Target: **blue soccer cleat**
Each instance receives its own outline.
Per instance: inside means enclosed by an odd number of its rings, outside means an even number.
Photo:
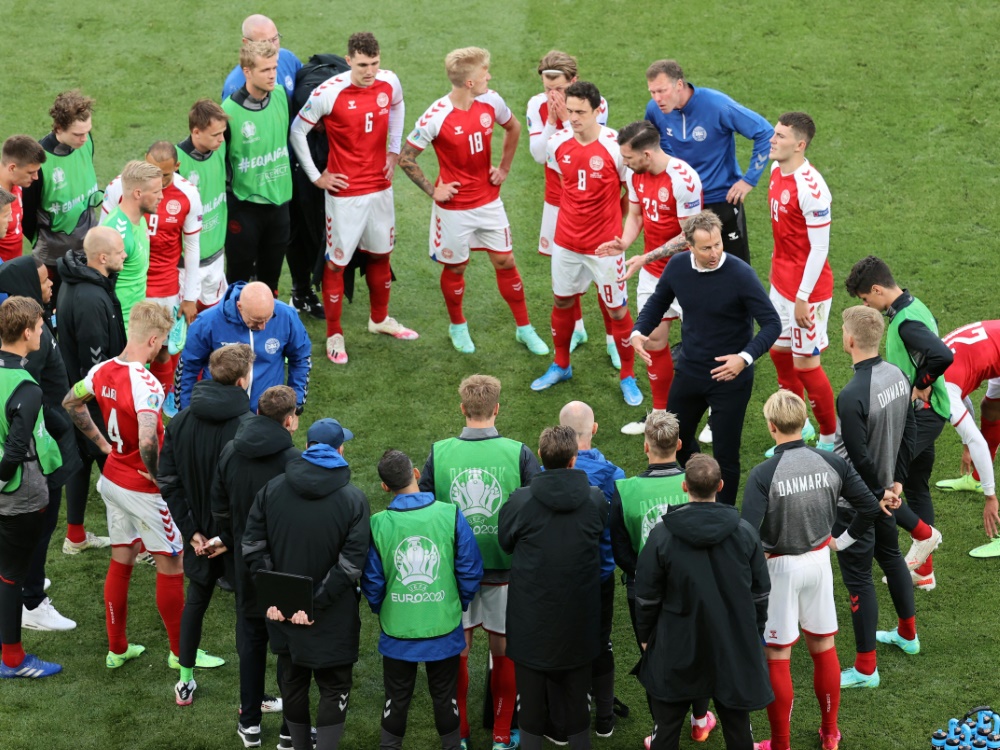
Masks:
[[[566,368],[563,368],[553,363],[543,375],[535,380],[531,384],[531,389],[535,391],[542,391],[560,382],[568,380],[572,378],[572,367],[571,365]]]

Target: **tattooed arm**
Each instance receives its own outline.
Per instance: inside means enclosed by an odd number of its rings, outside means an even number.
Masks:
[[[142,411],[137,414],[138,428],[138,440],[140,456],[152,479],[158,476],[159,444],[157,430],[159,413],[151,411]]]
[[[62,404],[69,414],[72,421],[79,431],[95,443],[105,455],[111,454],[111,446],[98,429],[92,418],[86,403],[95,397],[87,388],[84,381],[78,381],[64,398]]]
[[[460,187],[460,183],[456,182],[450,183],[443,183],[436,186],[429,181],[421,168],[417,165],[416,160],[422,151],[408,142],[405,142],[400,153],[398,165],[411,181],[437,202],[442,203],[449,201],[456,195]]]

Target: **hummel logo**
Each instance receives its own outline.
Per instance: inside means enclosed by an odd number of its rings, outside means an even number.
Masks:
[[[666,135],[669,137],[674,137],[673,133],[671,128],[665,128]]]
[[[563,163],[570,163],[571,159],[570,155],[566,153],[563,157]]]
[[[462,135],[463,133],[463,127],[461,126],[454,126],[454,131],[455,129],[454,135]]]
[[[356,104],[355,100],[349,100],[348,103],[348,109],[351,110],[355,110],[356,108]]]
[[[728,236],[730,240],[735,241],[739,239],[739,234],[736,232],[730,232]]]
[[[341,694],[338,704],[339,709],[342,711],[346,710],[348,703],[348,699],[349,693],[345,694]]]

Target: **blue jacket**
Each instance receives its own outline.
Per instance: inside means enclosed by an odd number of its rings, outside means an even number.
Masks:
[[[576,464],[576,468],[584,471],[587,475],[591,485],[600,488],[610,505],[616,490],[615,480],[625,478],[625,472],[619,467],[608,461],[597,448],[586,450],[578,451]],[[610,527],[610,513],[600,538],[601,562],[601,578],[603,582],[613,575],[616,567],[611,544]]]
[[[199,314],[189,328],[177,373],[180,407],[185,408],[189,405],[192,389],[200,374],[209,379],[208,363],[211,352],[225,344],[248,343],[257,355],[253,365],[249,397],[251,411],[256,412],[259,397],[268,387],[286,384],[285,364],[287,359],[287,384],[295,390],[297,406],[303,407],[308,393],[312,345],[307,333],[294,308],[275,300],[274,315],[262,331],[252,332],[244,322],[236,305],[245,282],[235,282],[228,287],[221,302]]]
[[[285,88],[289,102],[291,102],[295,87],[297,71],[302,68],[302,64],[295,54],[282,47],[279,51],[277,73],[277,83]],[[226,78],[222,92],[222,101],[246,84],[246,79],[241,67],[237,65]],[[297,113],[291,113],[292,120]]]
[[[403,661],[414,662],[438,661],[458,655],[465,647],[464,627],[460,623],[451,633],[434,638],[418,639],[398,639],[381,632],[378,651],[385,656]],[[461,513],[456,513],[454,572],[463,609],[465,611],[479,589],[483,573],[482,557],[470,526]],[[361,589],[373,612],[379,613],[386,593],[386,582],[380,554],[372,538],[361,582]],[[434,494],[426,492],[398,495],[389,503],[388,510],[403,511],[426,507],[435,501]]]
[[[693,167],[700,177],[703,187],[705,204],[723,203],[731,186],[741,178],[752,186],[756,186],[767,163],[774,129],[766,119],[719,91],[691,86],[692,96],[683,108],[664,114],[652,99],[647,106],[645,119],[653,123],[660,132],[662,148],[669,154],[685,161]],[[735,132],[754,142],[748,171],[743,175],[736,157]]]

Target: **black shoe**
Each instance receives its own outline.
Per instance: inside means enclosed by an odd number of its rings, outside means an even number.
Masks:
[[[233,592],[234,588],[225,576],[221,576],[216,580],[216,585],[222,590],[228,592]]]
[[[616,722],[616,717],[613,712],[609,717],[597,717],[595,721],[595,732],[598,737],[606,738],[612,736]]]
[[[614,706],[613,710],[614,714],[621,718],[627,718],[630,713],[629,707],[621,701],[616,695],[614,698]]]
[[[290,303],[299,313],[306,313],[315,318],[321,320],[325,320],[325,314],[322,303],[317,297],[312,287],[304,291],[293,291]]]
[[[292,736],[279,733],[279,741],[277,745],[277,750],[293,750]],[[316,729],[312,727],[311,734],[312,747],[315,748],[317,736]]]

